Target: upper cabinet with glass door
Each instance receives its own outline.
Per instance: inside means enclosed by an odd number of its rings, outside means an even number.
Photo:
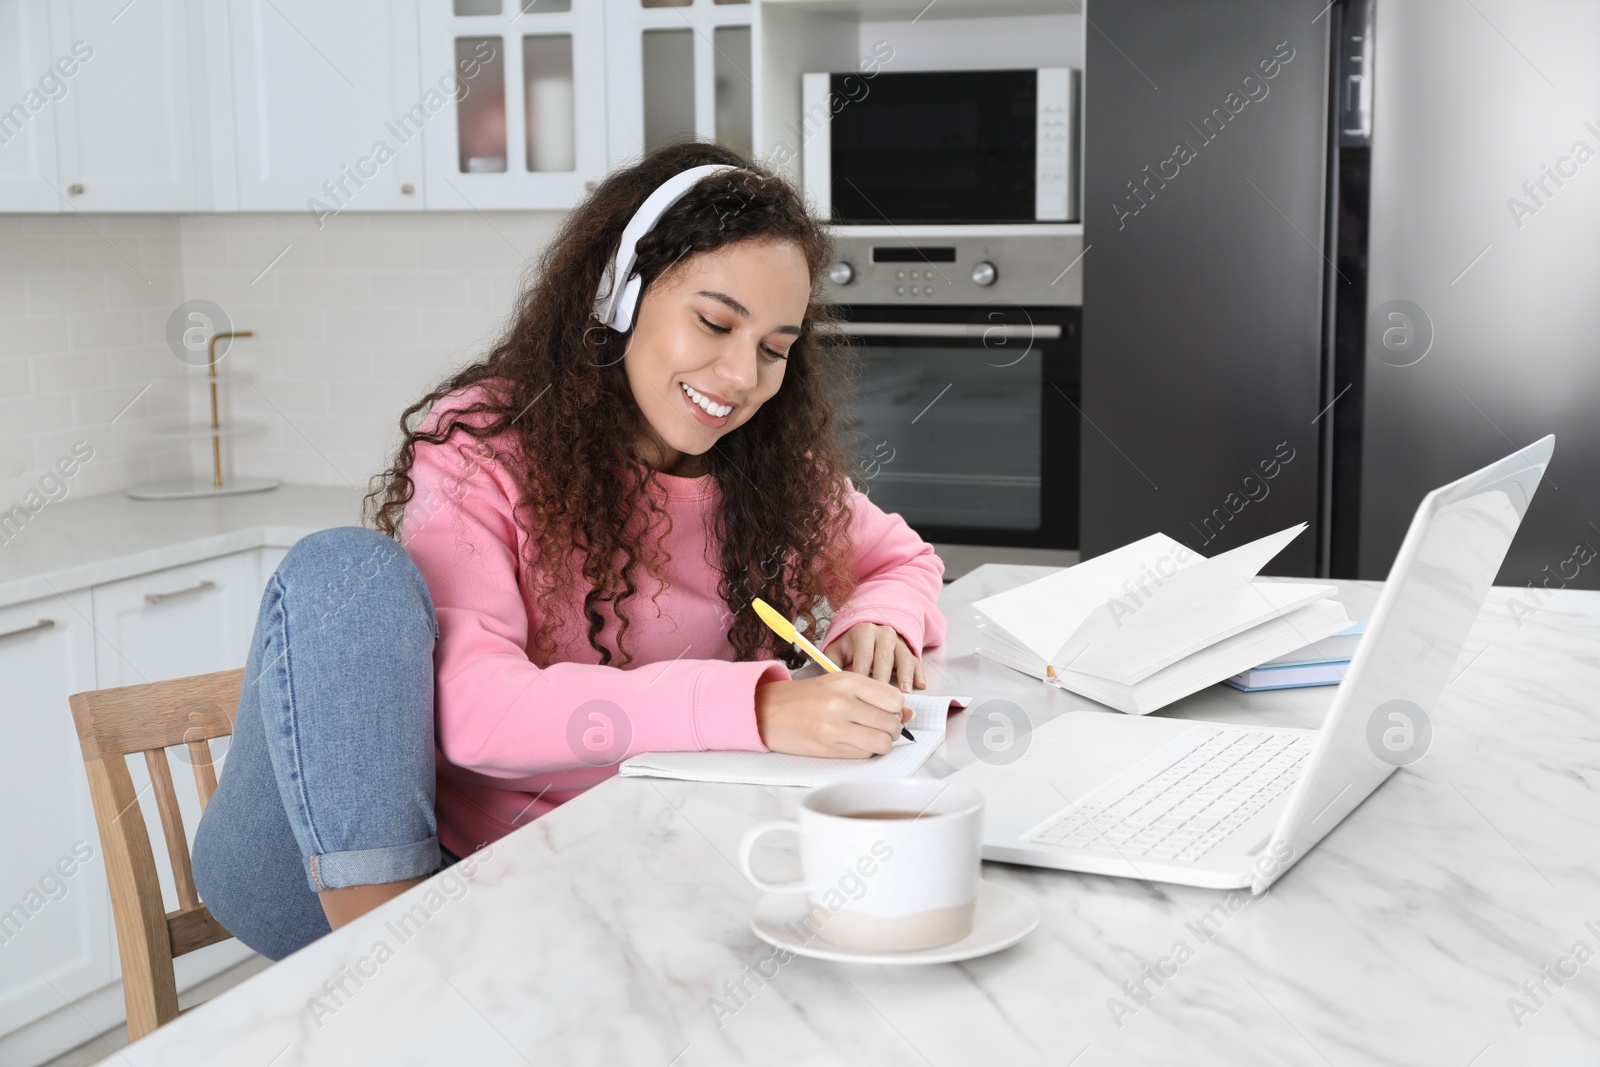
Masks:
[[[716,140],[748,157],[753,153],[752,122],[755,74],[751,46],[752,5],[746,0],[605,0],[611,69],[608,100],[610,164],[613,168],[674,139]]]
[[[575,205],[585,195],[585,183],[599,180],[606,170],[604,20],[600,0],[421,0],[422,85],[452,85],[441,112],[431,118],[425,138],[427,207],[431,210],[562,209]]]

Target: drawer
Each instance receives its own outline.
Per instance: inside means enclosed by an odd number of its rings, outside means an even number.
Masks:
[[[98,685],[104,687],[137,684],[244,666],[263,583],[255,549],[160,571],[94,587],[92,591]]]

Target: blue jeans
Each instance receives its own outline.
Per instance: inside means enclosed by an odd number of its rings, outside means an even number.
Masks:
[[[441,849],[436,835],[433,648],[438,635],[434,606],[421,575],[400,545],[376,531],[350,526],[316,532],[295,543],[266,585],[252,638],[233,733],[216,790],[197,828],[192,865],[200,896],[216,919],[247,946],[276,961],[330,931],[316,893],[323,889],[397,881],[431,874],[458,859]]]

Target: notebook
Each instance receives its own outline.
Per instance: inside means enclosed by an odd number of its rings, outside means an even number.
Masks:
[[[1350,623],[1342,604],[1331,600],[1323,600],[1225,639],[1152,674],[1131,685],[1071,670],[1061,671],[1045,681],[1128,714],[1146,714],[1166,706],[1290,648],[1305,644],[1308,638],[1334,633]],[[985,629],[980,623],[977,654],[1036,677],[1042,676],[1025,663],[1010,660],[1001,649],[983,645]]]
[[[1342,680],[1366,627],[1367,619],[1357,620],[1344,630],[1309,646],[1301,647],[1225,679],[1226,684],[1245,692],[1336,684]]]
[[[1030,583],[975,602],[979,632],[976,654],[1128,713],[1145,714],[1280,654],[1317,642],[1350,625],[1343,605],[1329,599],[1337,587],[1321,584],[1252,581],[1258,571],[1307,527],[1300,524],[1208,559],[1163,534],[1156,534]]]
[[[1343,679],[1350,664],[1349,660],[1268,668],[1260,667],[1224,679],[1226,685],[1243,692],[1255,692],[1339,684]]]
[[[887,753],[865,759],[840,759],[801,756],[770,752],[720,751],[643,753],[621,763],[619,772],[622,777],[655,777],[707,782],[813,787],[852,779],[909,777],[917,773],[944,741],[948,716],[952,708],[965,709],[973,697],[910,693],[903,698],[915,715],[905,726],[916,737],[915,743],[899,738]]]

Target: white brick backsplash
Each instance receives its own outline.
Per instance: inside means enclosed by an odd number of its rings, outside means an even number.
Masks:
[[[26,283],[23,276],[0,274],[0,318],[9,319],[26,313]],[[5,253],[0,249],[0,256]]]
[[[98,273],[62,273],[53,274],[34,273],[26,277],[26,313],[34,316],[103,310],[105,305],[104,286]]]

